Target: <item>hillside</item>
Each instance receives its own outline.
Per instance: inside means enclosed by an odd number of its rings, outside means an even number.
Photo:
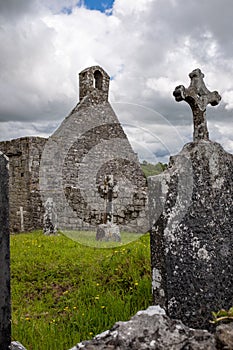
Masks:
[[[167,164],[164,164],[160,162],[156,164],[151,164],[144,160],[140,165],[146,177],[156,175],[162,172],[167,168]]]

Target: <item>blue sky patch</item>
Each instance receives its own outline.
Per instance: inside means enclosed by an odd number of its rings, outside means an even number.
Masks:
[[[104,12],[108,9],[112,8],[114,1],[115,0],[85,0],[84,2],[86,7],[89,9],[94,10],[98,10],[102,12]]]

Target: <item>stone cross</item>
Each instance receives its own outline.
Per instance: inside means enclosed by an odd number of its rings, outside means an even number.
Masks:
[[[26,211],[24,211],[22,206],[20,206],[20,210],[18,212],[17,210],[17,215],[20,215],[21,231],[22,232],[24,232],[24,214],[26,214]]]
[[[106,175],[105,178],[104,182],[104,186],[103,191],[105,195],[106,205],[106,212],[104,221],[106,221],[103,223],[112,223],[113,225],[113,198],[115,190],[113,175]]]
[[[11,335],[11,310],[10,287],[10,255],[9,236],[10,238],[9,229],[9,182],[8,165],[8,161],[6,157],[0,152],[0,349],[5,350],[10,349]]]
[[[48,197],[44,205],[45,209],[44,220],[44,225],[43,230],[45,235],[57,234],[57,216],[55,208],[55,204],[52,197]]]
[[[100,225],[97,227],[96,240],[99,241],[115,241],[120,242],[121,240],[120,232],[118,224],[114,224],[114,216],[113,199],[118,197],[118,187],[114,182],[114,177],[111,173],[111,175],[105,175],[104,182],[99,188],[101,195],[105,200],[105,208],[106,208],[104,216],[104,223]]]
[[[189,76],[191,80],[190,87],[186,88],[182,85],[177,86],[174,91],[173,94],[177,102],[179,102],[183,100],[187,102],[190,106],[192,110],[193,114],[194,128],[193,140],[197,141],[202,139],[207,140],[209,139],[209,135],[207,127],[206,116],[206,108],[209,103],[213,106],[218,105],[221,99],[221,97],[217,91],[210,92],[206,87],[204,81],[203,82],[204,75],[198,67],[190,73]]]

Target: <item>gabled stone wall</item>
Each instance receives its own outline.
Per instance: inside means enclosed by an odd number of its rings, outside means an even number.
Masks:
[[[148,229],[147,208],[147,181],[140,167],[138,157],[134,152],[120,123],[108,100],[110,76],[99,66],[94,66],[84,70],[79,74],[80,82],[80,101],[48,140],[40,137],[27,137],[8,141],[0,142],[0,150],[9,157],[10,177],[10,226],[11,232],[29,231],[43,226],[45,202],[53,203],[55,215],[58,219],[57,226],[61,229],[94,229],[99,224],[103,223],[106,212],[106,204],[100,189],[106,175],[113,175],[117,189],[117,196],[114,200],[114,222],[121,225],[121,229],[145,233]]]
[[[99,224],[103,223],[106,210],[106,204],[100,190],[105,175],[113,175],[115,183],[118,189],[116,197],[113,201],[114,213],[113,221],[127,231],[146,232],[148,228],[147,213],[147,181],[140,167],[138,157],[134,152],[118,119],[108,100],[108,93],[109,77],[101,67],[95,66],[87,69],[80,73],[80,101],[61,125],[49,139],[42,157],[41,172],[41,185],[44,203],[51,197],[56,207],[59,228],[66,229],[93,229]],[[96,71],[102,84],[95,81]]]

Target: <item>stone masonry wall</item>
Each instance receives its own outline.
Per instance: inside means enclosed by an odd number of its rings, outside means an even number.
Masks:
[[[92,229],[103,222],[106,211],[106,203],[101,193],[100,188],[106,175],[113,175],[115,184],[117,188],[117,196],[113,199],[114,217],[114,222],[119,224],[124,229],[133,231],[144,232],[148,231],[147,206],[147,182],[140,167],[138,157],[134,152],[108,100],[108,88],[110,78],[101,67],[95,66],[86,69],[80,73],[80,101],[47,142],[45,151],[42,157],[41,170],[41,184],[43,201],[53,201],[58,220],[58,226],[62,229]]]
[[[37,137],[26,137],[8,141],[0,142],[0,150],[9,157],[9,189],[10,211],[10,231],[13,232],[29,231],[42,226],[41,212],[43,212],[39,191],[39,163],[41,155],[46,139]],[[22,208],[21,213],[20,212],[20,207]]]
[[[78,105],[49,139],[42,160],[41,173],[43,198],[44,202],[50,197],[55,202],[58,216],[58,227],[65,229],[83,229],[94,228],[102,222],[105,210],[105,203],[99,191],[99,187],[103,181],[104,175],[113,174],[118,187],[118,196],[113,202],[115,215],[113,219],[125,229],[142,232],[147,230],[147,183],[139,164],[137,156],[133,151],[121,126],[113,110],[108,102],[103,102],[96,105],[88,104],[86,99],[83,106]]]
[[[80,101],[49,139],[37,137],[27,137],[8,141],[0,142],[0,150],[9,157],[10,177],[10,228],[11,232],[29,231],[43,227],[44,209],[48,203],[52,203],[54,215],[58,220],[55,224],[59,229],[93,229],[104,221],[107,205],[101,189],[106,175],[113,175],[116,192],[113,202],[114,214],[114,222],[120,225],[123,230],[145,233],[148,229],[147,206],[147,181],[140,167],[139,161],[130,144],[108,100],[108,96],[110,77],[100,66],[93,66],[84,70],[79,74],[80,84]]]

